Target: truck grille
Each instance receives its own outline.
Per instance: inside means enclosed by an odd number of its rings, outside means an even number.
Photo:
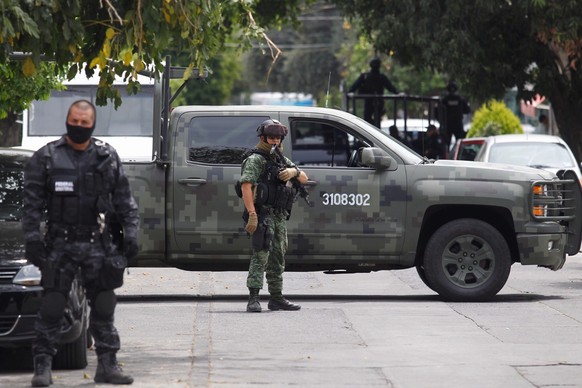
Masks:
[[[0,267],[0,284],[12,284],[12,282],[14,278],[20,269],[20,267]]]
[[[533,218],[542,221],[567,221],[576,218],[576,195],[576,191],[580,191],[578,182],[571,180],[561,180],[559,181],[537,181],[533,182],[531,191],[532,195],[531,207],[530,210]]]

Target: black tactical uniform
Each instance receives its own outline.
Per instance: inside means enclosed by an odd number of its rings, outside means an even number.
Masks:
[[[463,127],[463,115],[471,112],[470,106],[466,99],[465,99],[457,93],[458,89],[456,82],[452,79],[447,86],[448,93],[441,97],[437,116],[442,130],[444,130],[445,141],[447,148],[450,144],[453,133],[455,136],[456,140],[465,138],[466,134]]]
[[[114,216],[123,229],[123,239],[127,257],[137,254],[138,209],[117,153],[111,146],[91,138],[88,148],[83,151],[72,149],[64,136],[59,140],[49,143],[34,154],[25,169],[23,226],[27,245],[27,252],[43,243],[46,249],[40,260],[33,260],[42,270],[42,282],[45,292],[35,327],[37,337],[32,348],[35,359],[35,376],[44,374],[44,380],[33,379],[33,385],[44,386],[48,377],[51,383],[50,371],[52,358],[56,353],[60,335],[60,326],[68,294],[75,276],[80,268],[83,282],[91,307],[89,330],[95,341],[95,346],[99,361],[95,381],[123,384],[129,384],[134,380],[129,376],[121,374],[115,355],[120,348],[120,340],[114,324],[114,314],[116,299],[113,289],[120,286],[119,282],[112,282],[108,263],[118,250],[109,237],[103,238],[101,231],[104,224],[97,221],[101,212],[108,219]],[[39,227],[46,217],[47,230],[43,237]],[[117,269],[116,275],[123,277],[123,269]]]
[[[362,73],[359,77],[349,89],[349,93],[357,92],[360,94],[368,94],[383,95],[385,89],[397,95],[398,91],[385,74],[380,73],[380,68],[381,62],[379,58],[375,58],[370,61],[370,72]],[[368,122],[379,128],[381,124],[381,119],[384,112],[384,106],[382,98],[366,98],[364,104],[364,119]]]

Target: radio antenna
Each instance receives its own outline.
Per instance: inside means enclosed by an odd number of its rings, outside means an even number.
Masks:
[[[330,88],[331,72],[329,72],[328,81],[328,83],[326,97],[325,107],[326,107],[327,109],[328,105],[329,94]]]

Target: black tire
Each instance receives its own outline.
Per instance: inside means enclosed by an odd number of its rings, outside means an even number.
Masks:
[[[422,264],[418,264],[417,266],[416,264],[416,269],[419,276],[423,283],[432,290],[434,291],[434,288],[429,284],[424,267]]]
[[[450,222],[439,228],[429,239],[425,252],[423,265],[427,284],[443,298],[449,301],[487,301],[496,295],[504,286],[509,276],[511,265],[510,252],[506,241],[497,229],[485,222],[475,219],[459,219]]]

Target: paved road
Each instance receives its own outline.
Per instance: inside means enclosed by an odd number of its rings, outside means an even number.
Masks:
[[[448,387],[507,387],[516,388],[547,387],[582,387],[582,254],[569,259],[562,271],[555,272],[535,267],[513,266],[509,281],[493,303],[444,303],[419,280],[415,270],[394,271],[368,274],[326,275],[322,273],[286,273],[286,291],[289,298],[303,306],[300,312],[264,312],[260,314],[246,313],[245,272],[188,272],[172,269],[132,268],[120,293],[117,324],[122,337],[122,350],[118,355],[138,387],[280,387],[289,386],[322,387],[363,387],[368,386],[413,388]],[[79,371],[54,371],[55,387],[94,386],[95,354],[91,349],[88,369]],[[31,371],[18,366],[9,368],[0,367],[0,387],[22,387],[30,385]]]

